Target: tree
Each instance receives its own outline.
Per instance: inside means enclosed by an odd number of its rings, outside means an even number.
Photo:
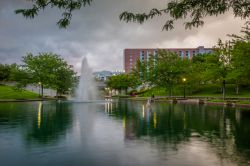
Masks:
[[[134,77],[135,81],[140,82],[137,84],[146,83],[148,78],[147,75],[148,77],[147,65],[143,62],[142,62],[139,60],[138,59],[135,66],[130,74],[131,75]]]
[[[234,80],[236,87],[236,94],[239,94],[239,88],[240,84],[245,83],[246,83],[250,80],[248,79],[250,75],[249,73],[249,69],[250,61],[249,63],[250,54],[249,56],[250,38],[250,27],[249,29],[250,22],[245,23],[245,27],[242,27],[241,34],[243,35],[236,35],[234,34],[228,35],[233,38],[232,39],[233,48],[232,51],[232,71],[228,74],[228,78],[232,80]]]
[[[9,65],[7,64],[0,64],[0,81],[9,81],[10,80],[10,76],[12,68],[15,68],[16,64]]]
[[[75,87],[75,83],[77,82],[76,73],[73,71],[72,66],[68,65],[64,65],[57,70],[55,74],[55,81],[53,87],[53,88],[57,90],[58,95],[64,94],[65,93],[69,91],[73,87]]]
[[[30,53],[28,53],[24,58],[23,56],[24,67],[32,76],[32,80],[31,78],[32,83],[39,84],[41,87],[41,94],[43,97],[43,90],[44,86],[56,89],[58,93],[62,93],[68,90],[71,88],[75,79],[75,73],[72,69],[72,66],[69,66],[66,61],[65,61],[58,55],[51,53],[40,53],[36,56]]]
[[[119,74],[121,75],[111,76],[106,82],[107,86],[111,88],[111,89],[115,89],[120,91],[123,90],[128,91],[126,90],[130,87],[136,87],[135,82],[132,75],[124,74]]]
[[[168,19],[163,27],[164,30],[170,30],[174,28],[174,23],[178,20],[185,19],[187,20],[184,24],[186,28],[198,27],[204,24],[203,18],[207,16],[217,16],[225,13],[232,10],[235,17],[239,17],[242,19],[248,19],[250,15],[250,4],[249,0],[171,0],[164,8],[160,9],[155,8],[151,9],[148,13],[135,13],[124,11],[120,16],[120,20],[123,20],[127,22],[135,22],[142,23],[157,16],[165,15]],[[57,8],[65,10],[62,14],[62,18],[56,23],[60,26],[58,27],[64,28],[68,26],[72,17],[72,11],[80,9],[91,4],[92,0],[31,0],[32,7],[28,9],[19,9],[15,11],[17,14],[21,14],[27,18],[33,18],[38,15],[38,12],[45,9],[46,7]]]
[[[228,74],[228,78],[234,80],[236,85],[236,94],[240,93],[239,92],[239,85],[243,83],[247,83],[250,81],[249,77],[250,79],[250,42],[238,41],[237,41],[234,46],[234,48],[232,51],[232,71]]]
[[[183,59],[175,53],[163,51],[159,51],[158,55],[157,56],[157,62],[156,64],[154,58],[151,58],[149,65],[149,72],[150,70],[149,77],[149,82],[153,85],[160,87],[162,87],[169,91],[169,96],[172,96],[173,91],[173,87],[181,81],[183,77],[185,77],[188,72],[189,64],[190,61],[187,59]]]
[[[218,42],[218,46],[214,48],[214,53],[206,57],[206,70],[204,73],[206,80],[214,81],[217,82],[222,83],[222,91],[223,99],[225,99],[226,81],[227,76],[231,69],[232,69],[231,60],[232,56],[231,55],[231,49],[230,42],[227,42],[223,43],[220,39]]]
[[[32,83],[32,77],[31,73],[30,73],[24,68],[20,65],[13,65],[12,69],[11,67],[10,77],[9,77],[11,81],[15,81],[17,83],[16,86],[17,89],[22,90],[27,84]]]
[[[205,83],[204,74],[206,67],[205,69],[206,63],[206,57],[211,55],[209,54],[196,54],[198,55],[194,55],[190,61],[188,71],[185,77],[187,79],[186,84],[188,88],[189,88],[191,93],[198,90],[198,91],[200,90],[200,86]]]

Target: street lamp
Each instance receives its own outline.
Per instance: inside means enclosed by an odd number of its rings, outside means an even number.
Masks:
[[[39,86],[39,98],[41,95],[41,82],[38,82]]]
[[[183,94],[184,98],[186,97],[185,94],[185,83],[187,79],[185,78],[182,79],[182,80],[184,84],[184,96]]]

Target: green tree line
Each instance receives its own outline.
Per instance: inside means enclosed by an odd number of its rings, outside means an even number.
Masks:
[[[76,74],[73,69],[73,66],[67,64],[67,62],[58,55],[51,53],[40,53],[37,55],[33,55],[32,53],[28,53],[27,55],[22,58],[23,65],[11,64],[10,65],[6,64],[0,64],[0,81],[4,82],[5,81],[13,81],[17,82],[17,88],[23,88],[28,84],[32,84],[37,85],[41,87],[41,95],[43,98],[43,89],[48,88],[55,89],[58,95],[64,94],[69,91],[74,87],[77,80]]]

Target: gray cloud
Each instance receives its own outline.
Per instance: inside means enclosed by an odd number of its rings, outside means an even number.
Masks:
[[[80,70],[80,63],[83,56],[87,56],[90,64],[95,70],[100,70],[105,69],[110,70],[123,69],[123,48],[153,47],[195,47],[202,45],[209,47],[213,46],[219,38],[225,39],[227,33],[238,33],[243,25],[244,21],[233,18],[233,15],[229,13],[225,15],[216,18],[212,17],[206,18],[206,25],[197,29],[185,30],[183,26],[183,21],[179,21],[176,25],[174,31],[164,32],[160,31],[166,19],[164,16],[140,25],[133,23],[126,23],[119,21],[118,15],[124,10],[141,11],[146,11],[153,7],[160,7],[166,4],[166,1],[144,0],[94,0],[91,6],[75,12],[70,26],[66,29],[60,29],[56,26],[56,22],[60,17],[60,11],[51,9],[47,9],[39,14],[34,20],[25,19],[20,15],[14,15],[14,9],[28,7],[30,4],[25,0],[0,0],[0,63],[8,63],[21,62],[21,57],[25,55],[28,51],[35,54],[39,52],[53,52],[61,55],[71,64],[75,66],[76,70]]]

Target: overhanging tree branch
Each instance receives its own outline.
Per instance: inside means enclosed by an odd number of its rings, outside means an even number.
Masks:
[[[62,13],[62,17],[57,23],[57,25],[61,28],[66,28],[70,23],[72,17],[72,13],[74,10],[78,10],[88,5],[88,6],[91,4],[92,0],[31,0],[31,1],[33,4],[32,8],[26,9],[19,9],[15,10],[15,13],[18,14],[22,14],[25,18],[29,18],[32,19],[36,16],[37,16],[40,11],[40,10],[44,10],[46,7],[62,9],[66,10]]]
[[[150,19],[161,16],[166,16],[167,18],[165,23],[163,26],[163,30],[170,30],[174,28],[174,25],[177,20],[186,20],[184,24],[185,28],[188,29],[204,25],[203,19],[207,16],[217,16],[225,13],[231,10],[236,18],[238,17],[247,21],[250,16],[250,0],[172,0],[167,3],[166,7],[162,9],[152,8],[149,12],[145,13],[135,13],[126,11],[120,14],[119,18],[123,21],[128,22],[136,22],[141,24]],[[16,14],[21,14],[27,18],[33,18],[38,15],[39,12],[47,7],[54,8],[62,9],[66,10],[62,13],[62,17],[57,23],[60,28],[65,28],[69,25],[72,18],[72,11],[80,9],[91,4],[92,0],[30,0],[33,6],[28,9],[21,9],[15,10]]]
[[[226,12],[232,9],[234,16],[243,19],[248,19],[250,16],[250,0],[173,0],[168,3],[166,9],[153,9],[147,13],[134,13],[126,11],[120,15],[120,20],[128,22],[137,22],[141,24],[149,19],[153,19],[154,17],[159,16],[166,15],[164,16],[170,17],[165,23],[162,30],[170,30],[174,28],[174,23],[178,20],[182,19],[189,20],[184,23],[185,29],[190,29],[193,27],[198,27],[204,25],[204,20],[203,22],[204,17],[209,16],[217,16]]]

